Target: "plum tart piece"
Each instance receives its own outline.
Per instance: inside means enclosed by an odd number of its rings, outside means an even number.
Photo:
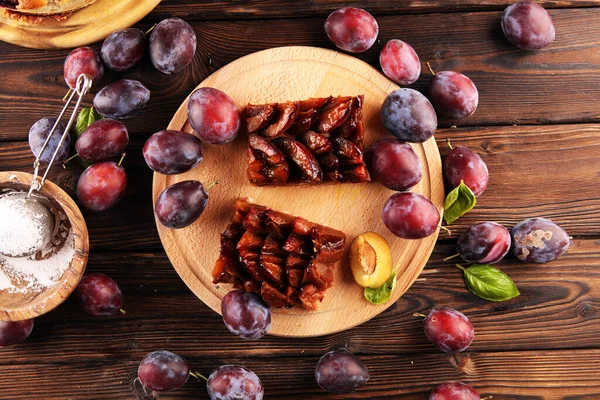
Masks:
[[[331,228],[313,223],[301,218],[254,204],[245,199],[238,199],[235,203],[230,223],[221,236],[221,252],[213,270],[213,283],[231,283],[234,287],[258,294],[270,307],[275,308],[299,306],[311,310],[317,309],[324,297],[327,289],[333,285],[334,270],[338,265],[343,256],[346,238],[344,233]]]
[[[42,16],[48,16],[52,15],[57,16],[65,16],[74,11],[85,7],[95,2],[97,0],[0,0],[0,8],[4,8],[18,14],[26,14]]]
[[[248,178],[251,183],[258,186],[297,184],[310,184],[326,182],[369,182],[370,178],[363,156],[364,132],[362,117],[363,95],[338,97],[314,98],[301,101],[256,105],[248,104],[243,112],[248,136]]]

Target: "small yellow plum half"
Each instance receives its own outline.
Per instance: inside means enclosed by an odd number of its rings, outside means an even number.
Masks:
[[[375,232],[367,232],[356,237],[351,246],[350,253],[350,264],[355,281],[362,287],[374,288],[378,288],[385,284],[391,275],[393,266],[390,247],[385,239]]]

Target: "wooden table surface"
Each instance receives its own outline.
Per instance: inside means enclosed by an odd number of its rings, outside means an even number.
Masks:
[[[499,15],[509,2],[501,0],[370,1],[363,5],[376,16],[380,27],[379,43],[358,57],[377,67],[381,44],[395,37],[406,41],[437,70],[453,69],[469,75],[479,88],[480,102],[477,112],[454,128],[443,122],[436,136],[442,154],[447,153],[445,140],[472,148],[482,156],[491,171],[489,188],[478,200],[477,208],[455,224],[451,237],[442,234],[425,270],[409,291],[385,313],[354,329],[330,336],[308,339],[266,338],[250,344],[228,333],[220,318],[189,291],[168,262],[156,232],[151,203],[151,172],[145,165],[140,150],[147,136],[165,127],[181,102],[197,84],[221,66],[249,53],[276,46],[307,45],[334,48],[322,30],[326,15],[338,7],[362,2],[328,0],[287,2],[278,0],[228,1],[166,0],[138,26],[148,28],[155,22],[175,14],[191,22],[198,36],[198,50],[192,65],[179,75],[166,77],[152,68],[148,60],[125,76],[140,80],[152,90],[152,99],[141,115],[126,122],[132,138],[125,163],[129,179],[128,192],[116,208],[104,213],[84,213],[90,230],[91,252],[87,271],[109,273],[124,288],[126,314],[100,319],[83,314],[71,298],[56,310],[36,320],[34,331],[26,344],[0,350],[0,399],[135,399],[132,384],[140,360],[152,350],[167,349],[185,356],[196,370],[206,374],[224,363],[238,363],[253,369],[263,380],[267,399],[426,399],[433,385],[448,380],[462,380],[495,399],[600,399],[600,128],[600,7],[600,0],[545,2],[556,24],[556,40],[546,50],[531,52],[517,50],[502,36]],[[499,264],[517,283],[522,296],[504,303],[489,303],[474,296],[465,288],[461,273],[443,258],[453,254],[457,236],[469,225],[490,219],[510,227],[523,218],[535,216],[551,218],[575,237],[569,251],[557,261],[544,265],[527,265],[510,257]],[[30,171],[33,159],[27,143],[28,127],[39,118],[57,115],[65,89],[61,66],[68,51],[28,50],[0,42],[0,170]],[[476,328],[475,340],[466,352],[453,356],[436,351],[423,335],[421,321],[410,314],[425,311],[434,306],[453,306],[468,315]],[[326,395],[314,382],[314,367],[319,357],[327,351],[344,345],[360,356],[372,372],[367,386],[350,395]],[[207,399],[204,383],[191,380],[183,389],[160,397],[164,399]],[[72,193],[79,171],[59,168],[53,170],[51,179]],[[414,87],[424,91],[430,78],[425,72]],[[118,75],[107,73],[106,82]]]

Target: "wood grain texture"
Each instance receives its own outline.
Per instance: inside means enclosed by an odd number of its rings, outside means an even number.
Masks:
[[[208,207],[195,223],[185,229],[170,229],[158,224],[158,231],[165,249],[176,270],[194,293],[215,311],[220,312],[223,293],[213,283],[212,268],[220,253],[220,236],[229,222],[235,200],[248,197],[256,203],[338,229],[346,234],[346,255],[354,238],[365,231],[377,232],[389,242],[393,258],[400,267],[396,268],[397,285],[389,305],[406,291],[421,272],[436,241],[437,233],[420,240],[401,240],[386,229],[381,219],[381,208],[393,192],[378,184],[335,184],[277,187],[258,187],[250,184],[246,174],[247,135],[242,134],[232,143],[225,146],[205,146],[203,163],[186,174],[168,176],[155,173],[153,184],[154,201],[169,185],[188,180],[197,180],[206,184],[218,180],[220,184],[210,189]],[[241,109],[246,105],[299,100],[315,97],[364,95],[363,114],[366,147],[387,134],[379,115],[380,107],[388,93],[399,88],[366,63],[337,52],[310,47],[282,47],[252,54],[234,62],[216,72],[201,83],[200,87],[213,87],[226,92]],[[301,337],[319,336],[348,329],[370,319],[387,307],[373,307],[364,299],[362,288],[356,285],[348,267],[348,259],[344,258],[336,270],[333,286],[328,291],[317,312],[297,308],[273,310],[273,324],[270,332],[275,335]],[[429,198],[441,213],[444,194],[439,153],[435,141],[431,139],[424,143],[412,145],[423,164],[423,179],[413,190]],[[192,132],[188,119],[186,99],[167,128]]]
[[[67,48],[73,48],[89,44],[103,39],[111,33],[117,30],[128,27],[136,23],[147,15],[161,0],[99,0],[94,3],[80,10],[73,12],[68,18],[60,20],[51,17],[45,18],[40,23],[32,23],[11,18],[0,8],[0,40],[20,46],[38,49]]]
[[[86,223],[77,205],[61,188],[52,182],[46,181],[38,193],[54,202],[58,211],[64,215],[71,225],[70,230],[73,236],[73,242],[74,254],[62,276],[58,278],[57,282],[51,286],[43,287],[38,290],[30,290],[23,292],[11,293],[6,290],[0,291],[0,321],[17,321],[34,318],[44,314],[54,309],[67,299],[76,288],[84,273],[86,267],[89,251],[89,241]],[[0,172],[0,186],[3,190],[9,187],[19,190],[28,190],[34,176],[28,173],[13,171],[11,172]]]
[[[493,395],[494,399],[511,400],[594,400],[600,396],[600,374],[597,368],[600,358],[600,350],[539,352],[465,353],[453,357],[445,354],[428,355],[360,356],[371,372],[371,380],[356,392],[340,395],[328,394],[318,387],[314,379],[314,369],[319,357],[272,357],[241,356],[226,358],[205,356],[200,348],[186,356],[194,369],[206,374],[224,363],[244,364],[259,375],[265,388],[265,399],[369,399],[373,400],[390,399],[425,400],[434,386],[449,379],[463,381],[473,386],[483,395]],[[4,394],[15,400],[45,399],[49,400],[80,399],[92,400],[109,399],[136,399],[133,385],[139,360],[145,356],[144,348],[137,348],[126,354],[107,356],[82,353],[77,361],[68,361],[57,357],[55,362],[9,365],[2,361],[3,379],[0,385]],[[196,381],[191,378],[186,385],[176,391],[161,394],[160,398],[166,400],[185,399],[208,400],[205,381]],[[83,374],[82,371],[96,371],[96,374]]]
[[[477,84],[480,94],[480,104],[476,113],[458,124],[467,126],[593,122],[600,121],[596,104],[600,98],[600,55],[594,49],[600,45],[600,8],[551,10],[558,31],[556,41],[543,51],[526,52],[511,46],[500,31],[500,12],[384,16],[378,17],[382,40],[368,51],[356,56],[379,69],[379,51],[386,40],[400,38],[413,45],[423,62],[430,61],[436,70],[455,69],[468,75]],[[306,45],[335,48],[323,32],[323,18],[247,21],[196,22],[192,24],[199,39],[198,51],[191,65],[180,74],[172,76],[164,75],[153,68],[148,58],[130,72],[118,74],[107,71],[105,79],[94,91],[118,77],[138,79],[152,91],[152,97],[146,109],[138,116],[128,121],[131,135],[149,134],[164,128],[189,92],[214,71],[242,56],[272,47],[291,45]],[[69,51],[33,51],[0,42],[0,64],[4,79],[0,87],[0,140],[25,140],[30,126],[40,118],[56,115],[62,105],[61,100],[66,91],[63,75],[63,62]],[[425,72],[414,87],[426,92],[430,76]],[[139,25],[143,30],[152,25],[147,21]],[[441,126],[451,126],[454,122],[442,121]],[[24,118],[11,118],[14,113],[20,114]],[[87,95],[87,105],[94,96]],[[436,29],[423,29],[424,25]],[[239,40],[242,36],[252,40]]]
[[[600,165],[598,133],[600,124],[574,125],[489,127],[439,130],[435,137],[444,157],[450,150],[444,141],[449,139],[453,145],[468,147],[479,153],[487,164],[490,172],[489,188],[478,198],[475,210],[454,223],[454,227],[463,228],[482,221],[496,221],[510,228],[522,219],[534,217],[545,217],[551,219],[568,230],[571,235],[600,236],[600,220],[598,214],[600,207]]]
[[[310,339],[267,336],[259,341],[247,342],[230,334],[220,316],[194,296],[177,275],[166,256],[161,253],[91,253],[87,272],[103,272],[114,278],[124,290],[126,314],[100,319],[84,314],[72,298],[55,311],[40,318],[31,343],[19,348],[1,350],[5,361],[17,361],[25,348],[32,358],[41,358],[55,347],[65,350],[64,361],[76,361],[78,354],[102,354],[101,358],[128,352],[140,346],[147,352],[168,345],[186,355],[200,348],[206,357],[263,356],[318,356],[333,348],[346,345],[353,351],[362,354],[389,355],[439,353],[422,333],[422,320],[411,315],[415,312],[426,312],[435,306],[451,306],[465,313],[474,325],[476,333],[470,352],[600,348],[600,316],[597,309],[600,302],[600,243],[596,240],[575,240],[571,249],[561,258],[547,265],[526,265],[510,256],[497,266],[512,277],[522,294],[510,302],[490,303],[478,298],[467,290],[460,271],[450,262],[442,262],[443,258],[454,253],[454,244],[438,244],[422,274],[407,292],[390,308],[370,321],[346,332]],[[89,349],[89,342],[99,343],[99,349]]]
[[[375,16],[396,14],[496,10],[502,10],[514,1],[507,0],[423,0],[401,1],[371,0],[367,2],[363,1],[323,0],[316,1],[306,0],[249,0],[189,2],[185,0],[164,1],[150,14],[149,18],[164,18],[175,15],[190,20],[260,19],[271,18],[295,18],[299,16],[326,16],[333,11],[342,7],[361,7],[366,9]],[[567,8],[600,6],[600,0],[564,0],[562,1],[537,1],[546,8]]]
[[[507,303],[488,303],[470,294],[464,286],[460,271],[440,259],[454,252],[451,245],[438,245],[421,277],[394,306],[374,319],[350,331],[318,338],[300,339],[267,336],[256,342],[247,342],[233,336],[225,328],[220,317],[196,298],[178,277],[164,254],[142,253],[91,253],[87,271],[107,273],[120,284],[125,294],[125,315],[100,318],[85,315],[71,298],[57,310],[38,319],[30,340],[23,345],[2,349],[0,391],[9,399],[80,399],[133,398],[131,386],[139,361],[146,353],[162,348],[177,352],[188,359],[196,370],[206,374],[223,363],[239,363],[253,369],[263,380],[270,398],[319,398],[336,399],[359,398],[399,398],[423,399],[434,384],[451,379],[459,379],[470,383],[484,394],[503,399],[595,399],[600,393],[598,370],[600,339],[597,334],[600,324],[597,308],[600,303],[600,245],[597,240],[576,240],[571,250],[551,264],[534,267],[510,258],[498,265],[519,284],[522,296]],[[368,385],[356,394],[345,396],[325,395],[317,389],[312,373],[319,356],[327,351],[344,345],[360,355],[370,369],[372,378]],[[468,352],[453,357],[439,352],[425,339],[420,319],[411,316],[414,311],[424,312],[435,305],[451,305],[467,314],[475,326],[475,339]],[[168,399],[205,398],[204,385],[192,380],[182,389],[164,396]]]
[[[83,212],[90,229],[91,256],[87,271],[111,274],[124,289],[126,315],[98,319],[82,313],[71,297],[56,310],[37,319],[33,334],[24,345],[0,350],[0,397],[10,399],[134,399],[131,385],[140,359],[150,351],[163,348],[178,352],[190,361],[203,374],[224,363],[243,363],[257,372],[265,383],[268,399],[398,399],[425,399],[432,385],[450,379],[461,379],[497,399],[522,400],[567,399],[595,400],[599,398],[600,322],[597,311],[600,303],[600,229],[598,176],[599,125],[581,123],[598,122],[600,9],[550,9],[557,26],[557,40],[548,49],[533,53],[516,50],[505,41],[499,28],[500,11],[508,2],[489,0],[465,1],[370,1],[368,6],[380,23],[382,42],[395,37],[412,43],[423,61],[431,61],[436,69],[456,69],[469,75],[479,87],[482,102],[476,114],[462,123],[473,128],[443,129],[436,136],[441,153],[446,153],[445,139],[474,148],[491,167],[490,187],[479,199],[477,208],[454,224],[452,236],[441,236],[422,275],[396,304],[372,320],[349,331],[308,340],[268,336],[250,344],[228,333],[219,316],[195,297],[177,275],[162,251],[152,216],[151,175],[141,156],[141,145],[150,134],[166,127],[182,101],[197,84],[217,69],[251,52],[284,45],[308,45],[333,48],[321,29],[327,13],[341,5],[338,0],[308,1],[253,0],[245,2],[166,0],[138,26],[144,29],[172,13],[193,21],[200,45],[192,66],[177,76],[165,76],[154,70],[147,58],[135,69],[122,75],[109,72],[100,87],[121,76],[140,80],[152,90],[152,99],[141,115],[125,122],[132,138],[125,163],[130,180],[126,196],[115,209],[102,213]],[[509,257],[498,265],[516,281],[523,295],[506,303],[488,303],[467,292],[459,270],[440,260],[454,253],[455,239],[468,224],[492,219],[508,225],[528,216],[550,216],[576,237],[570,250],[558,260],[546,265],[525,265]],[[33,160],[26,141],[29,125],[43,117],[56,115],[66,88],[62,76],[62,63],[69,50],[33,51],[0,42],[0,170],[29,171]],[[420,322],[409,315],[437,305],[452,306],[466,313],[475,324],[476,338],[468,352],[452,358],[436,351],[423,335]],[[365,388],[353,395],[327,395],[317,388],[312,374],[320,354],[343,345],[358,353],[371,370],[372,379]],[[165,399],[207,399],[203,383],[190,381],[183,389],[161,397]],[[79,171],[74,167],[53,170],[52,179],[72,193]],[[547,7],[585,7],[598,5],[595,0],[544,2]],[[377,67],[380,44],[358,57]],[[397,15],[393,14],[460,10],[466,12],[439,14]],[[538,126],[475,128],[480,125],[510,125],[514,123]],[[414,87],[425,90],[429,79],[424,76]],[[546,126],[556,122],[573,123],[569,125]],[[496,11],[467,13],[483,9]]]

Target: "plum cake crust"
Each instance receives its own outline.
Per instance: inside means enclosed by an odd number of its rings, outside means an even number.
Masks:
[[[346,236],[340,231],[252,203],[246,199],[239,199],[235,202],[231,221],[221,236],[221,252],[213,270],[213,283],[231,283],[236,288],[257,294],[272,308],[299,306],[311,310],[317,309],[325,296],[325,291],[332,286],[334,278],[334,270],[339,264],[344,252]]]
[[[297,184],[310,184],[326,182],[369,182],[370,178],[363,156],[364,134],[362,115],[364,96],[313,98],[301,101],[256,105],[248,104],[243,111],[248,136],[248,164],[247,175],[250,182],[258,186]]]
[[[40,20],[36,20],[33,16],[41,17],[48,16],[54,16],[58,18],[65,17],[77,10],[88,6],[97,0],[0,0],[0,8],[5,8],[12,18],[17,20],[19,15],[32,16],[31,21],[36,22],[40,22]],[[27,21],[27,18],[23,18],[22,21]]]

